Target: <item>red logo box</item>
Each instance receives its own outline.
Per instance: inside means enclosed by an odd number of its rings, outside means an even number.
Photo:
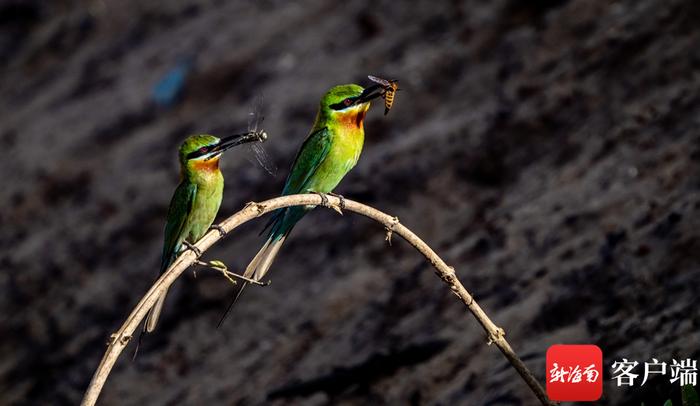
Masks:
[[[602,396],[603,382],[603,356],[602,351],[597,345],[552,345],[546,352],[546,391],[551,401],[596,401]]]

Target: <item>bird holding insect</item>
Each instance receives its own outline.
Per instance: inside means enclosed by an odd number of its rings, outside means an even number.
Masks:
[[[385,115],[391,109],[395,93],[398,88],[397,81],[390,81],[373,76],[369,79],[377,83],[366,88],[353,84],[334,86],[321,99],[314,125],[298,151],[282,191],[282,195],[309,193],[321,194],[322,198],[327,201],[323,194],[331,194],[335,188],[358,161],[362,150],[364,139],[364,119],[370,106],[370,101],[380,97],[385,99]],[[268,225],[270,229],[266,242],[245,270],[243,277],[259,281],[268,272],[282,245],[294,227],[314,206],[296,206],[277,210]],[[245,285],[245,281],[239,289],[224,316],[225,317],[242,292]]]
[[[224,179],[219,167],[219,160],[224,151],[242,144],[262,142],[268,137],[262,129],[220,138],[210,135],[193,135],[185,139],[179,150],[179,159],[181,170],[181,180],[172,197],[167,216],[160,270],[161,274],[167,270],[180,252],[187,248],[195,249],[193,245],[209,230],[218,212],[223,197]],[[144,332],[152,332],[155,328],[166,296],[164,292],[149,312],[144,327]],[[224,265],[216,261],[218,267]]]

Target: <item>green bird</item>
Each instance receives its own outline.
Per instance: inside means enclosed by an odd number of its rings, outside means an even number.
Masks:
[[[364,131],[363,122],[371,100],[383,94],[383,88],[375,85],[366,89],[356,84],[334,86],[322,97],[313,127],[298,152],[285,183],[282,195],[309,193],[330,194],[344,177],[357,163],[362,150],[364,139]],[[266,227],[270,227],[267,241],[247,267],[243,276],[258,281],[267,273],[284,242],[298,221],[316,206],[297,206],[278,210]],[[245,288],[245,282],[240,288],[220,322],[219,326]]]
[[[170,203],[164,235],[164,241],[161,262],[160,273],[165,272],[180,252],[198,241],[210,228],[218,212],[222,200],[224,185],[224,179],[219,167],[219,159],[224,151],[240,144],[263,140],[267,135],[263,132],[250,132],[221,138],[210,135],[190,135],[179,148],[179,159],[181,171],[181,180],[174,193]],[[164,292],[147,315],[144,331],[150,333],[155,329],[167,292]]]

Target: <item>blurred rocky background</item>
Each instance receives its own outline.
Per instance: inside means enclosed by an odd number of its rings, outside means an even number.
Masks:
[[[242,149],[223,158],[226,187],[221,219],[249,202],[278,195],[295,152],[311,126],[320,96],[332,85],[351,82],[368,85],[367,74],[400,79],[401,90],[388,117],[375,105],[366,121],[366,145],[359,164],[336,191],[397,216],[450,263],[527,364],[544,381],[544,351],[554,343],[595,343],[603,348],[607,370],[603,404],[655,405],[678,393],[678,386],[659,376],[641,387],[619,388],[610,380],[609,365],[623,357],[637,361],[699,358],[700,200],[700,3],[692,0],[520,0],[395,2],[382,1],[326,2],[181,0],[165,2],[100,0],[71,1],[1,0],[0,5],[0,173],[0,405],[77,405],[105,349],[105,343],[156,277],[167,205],[178,180],[176,148],[189,133],[243,131],[254,95],[264,94],[268,152],[280,170],[272,178]],[[145,338],[137,361],[130,361],[131,344],[108,379],[100,405],[298,405],[350,404],[531,405],[537,401],[496,348],[487,346],[483,331],[417,253],[399,239],[387,246],[382,227],[363,218],[319,209],[302,220],[273,268],[270,288],[249,288],[221,329],[215,327],[234,289],[213,271],[189,272],[172,288],[157,332]],[[261,245],[262,218],[237,230],[204,256],[224,260],[233,270],[243,268]]]

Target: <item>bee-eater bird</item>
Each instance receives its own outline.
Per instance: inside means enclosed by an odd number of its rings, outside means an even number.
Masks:
[[[187,138],[179,148],[179,160],[181,171],[181,180],[175,191],[170,203],[165,230],[160,272],[165,272],[185,246],[192,247],[210,228],[218,212],[223,197],[224,179],[219,168],[219,159],[224,151],[238,145],[250,142],[261,141],[267,136],[264,132],[250,132],[221,138],[210,135],[194,135]],[[152,332],[156,326],[167,292],[164,292],[149,312],[144,327],[145,332]]]
[[[381,90],[377,85],[366,89],[356,84],[334,86],[322,97],[313,127],[297,153],[282,192],[282,196],[309,192],[323,194],[331,193],[344,177],[357,163],[363,146],[364,138],[363,122],[371,100],[382,95],[376,90]],[[278,210],[267,225],[270,229],[267,241],[247,267],[243,276],[258,281],[267,273],[282,245],[298,221],[315,206],[296,206]],[[244,282],[218,325],[220,325],[242,292],[245,285]]]

